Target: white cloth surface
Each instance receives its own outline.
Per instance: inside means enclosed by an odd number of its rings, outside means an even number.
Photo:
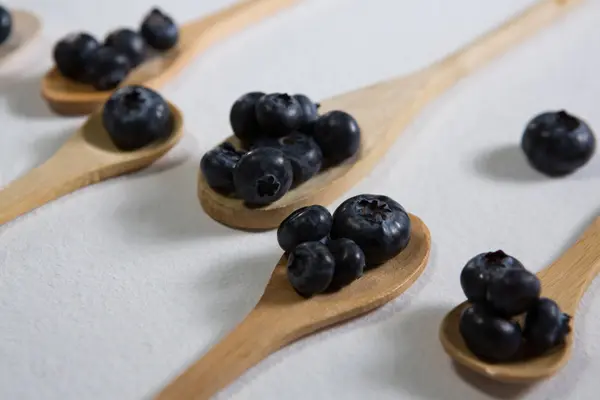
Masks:
[[[320,99],[418,69],[458,48],[534,1],[426,0],[309,0],[212,47],[197,58],[161,92],[185,112],[186,138],[172,153],[146,171],[85,188],[0,227],[0,400],[85,400],[144,399],[150,397],[233,328],[254,307],[280,254],[274,232],[254,234],[232,230],[216,223],[204,214],[196,198],[196,178],[200,155],[230,133],[228,115],[233,99],[250,90],[302,92]],[[600,24],[600,0],[589,0],[583,7],[463,81],[430,105],[405,131],[374,170],[343,197],[367,192],[388,194],[424,220],[432,231],[433,247],[429,267],[416,284],[396,301],[365,317],[290,345],[261,363],[216,397],[220,399],[489,399],[598,399],[600,366],[600,281],[590,287],[575,321],[575,351],[569,365],[552,379],[525,389],[496,384],[453,367],[438,341],[438,327],[444,313],[463,299],[458,278],[462,266],[474,253],[501,248],[522,260],[533,271],[541,269],[561,253],[596,215],[600,204],[600,154],[575,175],[551,181],[528,168],[517,146],[525,123],[543,110],[564,108],[585,118],[600,134]],[[134,26],[156,1],[7,0],[6,5],[35,11],[44,21],[44,34],[32,47],[0,68],[0,187],[47,159],[84,119],[53,116],[39,96],[39,78],[51,64],[51,45],[64,34],[84,28],[100,36],[119,26]],[[232,0],[171,0],[160,5],[181,23],[227,5]]]

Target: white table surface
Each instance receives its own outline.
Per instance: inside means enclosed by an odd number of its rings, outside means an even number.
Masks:
[[[534,1],[426,0],[310,0],[208,50],[162,91],[186,112],[186,140],[167,157],[149,170],[77,191],[0,228],[0,400],[103,399],[139,399],[148,398],[235,326],[256,303],[280,254],[273,232],[251,234],[227,229],[205,216],[196,199],[196,173],[201,154],[229,133],[228,110],[235,97],[249,90],[304,92],[320,99],[418,68],[446,54]],[[587,5],[453,88],[419,115],[374,171],[346,195],[368,192],[388,194],[424,220],[432,231],[433,247],[429,267],[415,286],[393,303],[364,318],[291,345],[260,364],[219,395],[220,399],[573,399],[597,399],[600,388],[600,280],[589,289],[576,322],[574,359],[555,378],[530,388],[517,388],[495,384],[453,367],[436,338],[442,315],[463,298],[458,278],[462,266],[474,253],[501,248],[519,258],[535,272],[555,258],[597,213],[600,202],[600,154],[574,176],[559,180],[548,180],[527,167],[517,146],[526,120],[542,110],[564,108],[584,117],[600,131],[600,0],[589,0]],[[38,95],[40,75],[51,65],[50,48],[60,36],[83,27],[99,35],[119,25],[135,25],[155,1],[8,0],[7,4],[36,11],[45,21],[44,35],[33,47],[0,68],[0,187],[46,159],[83,120],[79,118],[60,118],[50,113]],[[162,5],[180,21],[199,16],[233,1],[170,0]]]

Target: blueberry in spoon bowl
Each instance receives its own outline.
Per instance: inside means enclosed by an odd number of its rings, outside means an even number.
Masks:
[[[110,33],[105,40],[104,45],[112,48],[116,51],[125,55],[127,58],[131,67],[134,68],[143,62],[146,57],[147,47],[143,37],[139,33],[127,28],[121,28]]]

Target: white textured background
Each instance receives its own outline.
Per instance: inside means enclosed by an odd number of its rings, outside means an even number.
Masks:
[[[534,1],[428,0],[307,0],[301,5],[217,45],[197,59],[162,92],[186,112],[187,138],[168,158],[147,171],[80,190],[0,228],[0,400],[107,399],[147,399],[230,330],[255,305],[280,254],[274,233],[250,234],[231,230],[211,221],[202,211],[195,196],[197,167],[201,154],[229,133],[228,110],[235,97],[249,90],[304,92],[319,99],[416,69],[446,54]],[[556,257],[597,213],[600,202],[600,155],[576,175],[560,180],[548,180],[527,167],[517,146],[523,127],[531,116],[546,109],[565,108],[585,118],[600,132],[600,0],[589,0],[587,5],[466,80],[428,107],[400,138],[377,168],[347,195],[374,192],[390,195],[428,223],[434,239],[430,266],[418,283],[397,301],[367,317],[292,345],[257,366],[219,396],[223,399],[541,399],[598,399],[600,366],[600,281],[590,288],[576,321],[576,347],[572,361],[554,379],[526,389],[494,384],[453,367],[437,340],[437,329],[443,314],[462,299],[458,276],[465,261],[478,252],[502,248],[536,271]],[[51,64],[50,47],[60,36],[83,27],[99,35],[119,25],[135,25],[155,1],[4,0],[6,4],[36,11],[45,21],[42,39],[0,69],[0,187],[46,159],[83,120],[52,116],[38,96],[39,77]],[[170,0],[162,5],[181,22],[232,3],[222,0]]]

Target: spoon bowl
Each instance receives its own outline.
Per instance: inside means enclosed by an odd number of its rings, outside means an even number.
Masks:
[[[0,63],[4,63],[24,49],[38,36],[41,31],[42,24],[38,17],[31,13],[23,10],[10,10],[13,22],[13,30],[7,41],[0,46]]]

